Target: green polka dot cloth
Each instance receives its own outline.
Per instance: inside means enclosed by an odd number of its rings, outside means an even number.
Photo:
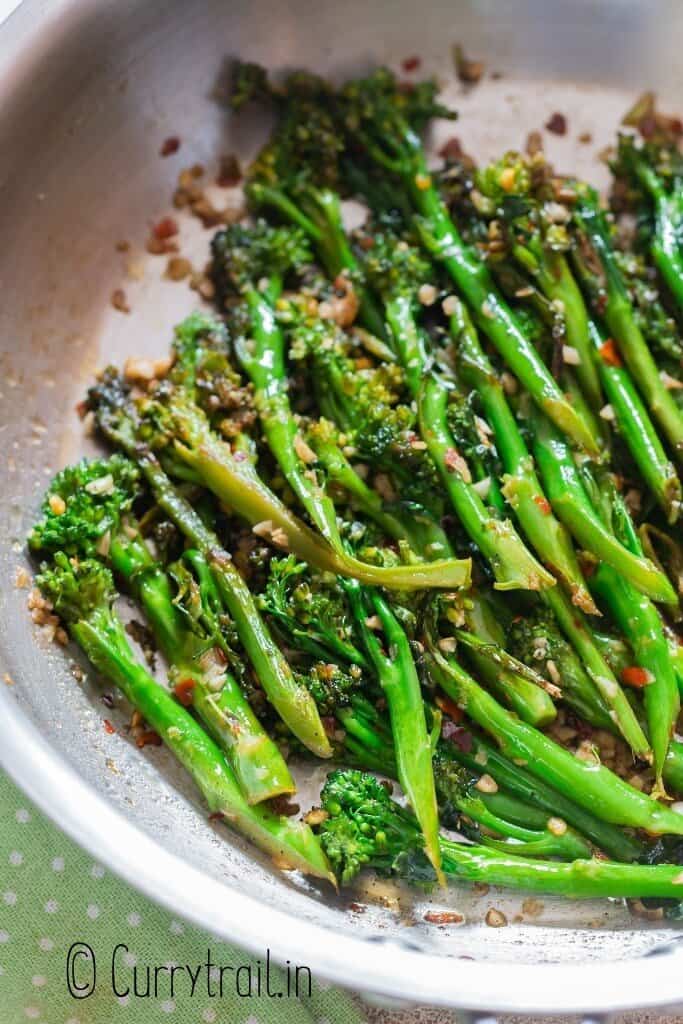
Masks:
[[[55,1024],[249,1024],[362,1024],[365,1017],[350,995],[313,979],[309,988],[307,974],[301,973],[297,981],[290,976],[287,997],[287,974],[272,964],[266,979],[265,958],[259,960],[178,919],[153,904],[98,864],[47,820],[0,771],[0,1024],[22,1024],[27,1021]],[[193,993],[185,965],[198,975]],[[154,991],[154,967],[157,975],[157,995]],[[262,995],[256,994],[259,975]]]

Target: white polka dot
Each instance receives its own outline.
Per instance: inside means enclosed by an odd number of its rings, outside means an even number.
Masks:
[[[44,909],[46,913],[53,914],[57,912],[59,908],[59,905],[57,901],[53,899],[49,899],[45,904]]]
[[[135,967],[137,963],[137,958],[135,954],[129,951],[124,954],[123,957],[124,964],[128,967],[131,968]]]
[[[318,990],[322,992],[328,990],[332,987],[332,983],[323,979],[317,979],[315,983]]]
[[[31,981],[32,985],[35,987],[43,987],[47,982],[47,978],[43,975],[33,975]]]
[[[173,1013],[176,1007],[174,1000],[170,999],[162,1002],[161,1005],[161,1009],[163,1012],[168,1014]]]
[[[40,1011],[37,1007],[33,1006],[27,1006],[24,1010],[24,1015],[29,1019],[38,1019],[40,1016]]]
[[[40,949],[45,952],[49,952],[53,950],[54,944],[53,940],[48,937],[44,937],[40,939],[38,944]]]
[[[245,1024],[261,1024],[255,1016],[251,1015],[244,1023]]]
[[[4,975],[4,969],[0,964],[0,977]]]
[[[126,995],[121,997],[117,997],[117,1000],[119,1004],[123,1007],[127,1007],[129,1003],[129,997],[130,996]]]
[[[172,934],[177,935],[182,935],[184,932],[184,927],[182,923],[176,920],[172,920],[170,924],[170,930]]]
[[[210,969],[209,974],[210,979],[215,982],[218,982],[220,978],[220,971],[218,967],[215,966]]]
[[[214,1024],[217,1018],[216,1011],[212,1008],[208,1008],[202,1012],[202,1020],[207,1024]]]
[[[30,814],[28,810],[22,808],[17,810],[15,816],[17,823],[24,824],[30,821]]]
[[[10,938],[9,933],[3,930],[0,930],[0,944],[4,944],[9,942]]]
[[[127,923],[132,927],[138,927],[140,924],[142,919],[139,913],[133,912],[127,916]]]
[[[93,921],[97,919],[100,915],[100,908],[95,904],[89,904],[86,912],[88,917]]]
[[[9,855],[8,861],[10,865],[15,866],[20,866],[23,862],[23,854],[18,851],[12,851]]]
[[[68,1018],[70,1019],[65,1022],[65,1024],[80,1024],[80,1021],[76,1018]]]
[[[7,891],[3,893],[3,900],[6,905],[10,906],[14,906],[17,901],[17,894],[11,891]]]
[[[90,874],[93,879],[100,879],[104,877],[105,873],[105,869],[98,864],[94,864],[91,869]]]
[[[63,857],[57,857],[52,860],[51,865],[53,871],[58,872],[63,872],[65,864]]]

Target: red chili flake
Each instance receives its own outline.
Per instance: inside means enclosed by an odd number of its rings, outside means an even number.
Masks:
[[[162,746],[162,739],[154,730],[146,730],[137,735],[136,742],[137,747],[141,749],[148,745],[157,746]]]
[[[442,735],[444,739],[453,743],[458,749],[464,753],[471,753],[473,746],[473,738],[470,732],[453,722],[450,718],[444,720],[442,727]]]
[[[116,729],[108,719],[104,719],[103,722],[104,729],[107,734],[112,735],[116,733]]]
[[[172,217],[168,216],[161,219],[158,223],[153,226],[152,231],[155,238],[162,241],[178,234],[179,229],[176,221]]]
[[[403,70],[408,73],[416,71],[421,65],[421,58],[417,56],[412,56],[403,60],[402,65]]]
[[[623,683],[632,687],[639,689],[645,687],[653,682],[654,678],[651,672],[639,666],[629,666],[622,670],[620,676]]]
[[[375,243],[374,238],[368,235],[363,235],[358,241],[360,248],[365,251],[372,249]]]
[[[82,421],[85,417],[89,411],[89,405],[87,400],[82,400],[75,406],[75,410],[78,416]]]
[[[435,701],[440,710],[452,720],[457,723],[461,722],[464,717],[464,713],[452,699],[446,696],[437,696]]]
[[[536,495],[533,499],[534,502],[545,515],[551,515],[551,506],[547,499],[541,495]]]
[[[362,904],[356,902],[352,902],[348,905],[350,911],[354,913],[361,914],[366,913],[366,906]]]
[[[300,805],[291,801],[286,794],[282,794],[271,799],[269,802],[271,808],[276,814],[289,817],[295,816],[300,810]]]
[[[321,722],[325,731],[326,735],[331,736],[333,735],[337,728],[337,724],[336,719],[332,716],[324,716],[321,718]]]
[[[217,821],[222,821],[225,815],[221,812],[212,812],[208,817],[208,821],[212,822]]]
[[[561,112],[554,112],[544,126],[546,129],[551,132],[558,135],[565,135],[567,130],[567,119]]]
[[[180,138],[177,136],[168,136],[163,142],[160,149],[160,156],[164,157],[169,156],[177,152],[180,147]]]
[[[183,706],[188,707],[192,704],[193,698],[193,692],[195,685],[195,680],[188,678],[180,681],[174,688],[174,694],[176,698]]]
[[[455,136],[451,136],[438,151],[438,154],[442,159],[456,162],[462,159],[464,152],[459,138]]]
[[[217,185],[221,187],[233,187],[239,184],[242,178],[242,170],[238,158],[233,154],[221,156],[218,175],[216,181]]]
[[[621,367],[623,363],[619,353],[618,349],[614,340],[609,338],[599,347],[599,353],[604,363],[613,367]]]
[[[454,911],[444,911],[442,912],[429,912],[425,913],[423,918],[426,922],[439,925],[456,924],[462,923],[464,919],[463,915]]]

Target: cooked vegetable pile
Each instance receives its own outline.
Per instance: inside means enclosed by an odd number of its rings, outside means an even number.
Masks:
[[[195,313],[177,327],[169,373],[143,387],[108,367],[89,391],[86,405],[114,454],[66,468],[52,482],[28,544],[41,565],[37,583],[93,666],[125,696],[149,735],[166,744],[192,775],[209,808],[284,866],[345,886],[365,867],[424,884],[447,876],[574,897],[658,898],[673,907],[683,896],[683,792],[683,740],[676,735],[683,686],[681,496],[683,456],[683,165],[675,122],[652,118],[646,140],[631,132],[618,141],[611,213],[587,183],[557,175],[541,153],[510,153],[482,168],[451,145],[440,169],[429,168],[421,137],[432,118],[451,118],[428,80],[406,90],[387,69],[337,88],[305,72],[276,85],[255,65],[236,66],[231,106],[266,105],[276,126],[246,179],[250,219],[216,232],[210,249],[216,313]],[[288,761],[293,755],[331,763],[319,806],[299,818]],[[159,679],[137,652],[116,606],[120,592],[135,600],[168,671]],[[362,227],[347,231],[341,205],[352,197],[368,208]]]

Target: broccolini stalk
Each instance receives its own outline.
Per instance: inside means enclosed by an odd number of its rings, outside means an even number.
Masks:
[[[38,585],[67,624],[72,636],[98,671],[117,686],[188,771],[201,792],[211,812],[222,815],[224,819],[275,859],[277,864],[335,882],[319,843],[306,823],[275,814],[263,805],[250,806],[243,796],[222,751],[186,710],[136,661],[127,639],[123,625],[113,608],[116,594],[110,572],[98,562],[86,559],[74,565],[64,552],[57,552],[52,567],[45,568],[37,579]]]
[[[218,617],[224,609],[212,581],[204,581],[202,590],[186,568],[186,589],[191,592],[193,604],[191,613],[185,608],[168,572],[161,567],[140,534],[138,525],[129,510],[137,493],[140,473],[134,463],[117,454],[106,460],[85,460],[56,474],[43,501],[43,517],[29,536],[29,546],[38,554],[52,554],[60,549],[75,557],[94,555],[118,574],[139,601],[151,625],[156,641],[172,666],[169,675],[183,704],[192,705],[218,744],[223,748],[249,804],[296,790],[280,751],[264,730],[225,663],[227,654],[232,654],[221,633]],[[191,559],[196,566],[200,556]]]
[[[550,829],[548,819],[539,811],[541,820],[535,819],[540,827],[530,828],[527,819],[524,824],[517,824],[504,816],[510,805],[510,798],[503,794],[482,792],[480,788],[492,788],[488,778],[482,784],[480,775],[473,777],[450,757],[440,757],[437,751],[434,766],[437,789],[441,804],[445,804],[446,813],[454,809],[471,821],[484,828],[484,833],[461,821],[460,828],[466,836],[492,849],[523,856],[556,858],[569,861],[593,856],[590,844],[559,819],[550,823],[554,831]],[[534,817],[532,808],[527,808],[518,801],[513,804],[513,812],[525,818]],[[492,838],[487,832],[492,832],[501,838]]]
[[[543,562],[569,588],[573,603],[587,613],[596,614],[597,610],[579,567],[570,537],[564,526],[556,519],[540,485],[532,459],[508,402],[498,376],[481,346],[475,329],[463,305],[459,302],[450,320],[450,331],[454,341],[458,367],[464,381],[476,390],[481,400],[485,415],[494,433],[497,448],[506,472],[504,494],[516,513],[523,530]]]
[[[89,392],[89,402],[95,413],[99,428],[113,444],[123,449],[140,468],[156,501],[189,540],[207,558],[220,594],[234,622],[239,636],[264,691],[282,719],[306,747],[321,757],[331,756],[331,748],[314,702],[307,690],[296,681],[287,663],[262,620],[248,586],[232,562],[230,554],[222,548],[215,534],[207,528],[195,510],[176,489],[152,452],[140,441],[138,412],[115,374],[106,373],[100,385]]]
[[[597,569],[591,582],[594,591],[605,602],[617,624],[630,643],[640,674],[636,673],[636,680],[644,684],[644,699],[658,788],[661,788],[662,776],[667,753],[680,710],[680,697],[668,640],[658,611],[647,597],[637,592],[630,582],[603,562]],[[601,493],[603,508],[617,535],[635,552],[642,552],[642,547],[624,504],[610,479],[602,481]]]
[[[581,613],[574,608],[559,589],[546,592],[543,596],[544,603],[550,608],[562,631],[581,660],[597,691],[596,708],[603,703],[607,705],[615,726],[636,755],[646,760],[651,758],[650,746],[635,713],[615,675],[595,640],[591,630]]]
[[[681,185],[682,170],[680,154],[676,140],[668,144],[656,141],[638,146],[633,137],[622,135],[619,140],[617,171],[628,175],[634,183],[640,185],[651,204],[653,212],[651,247],[652,257],[679,309],[683,311],[683,254],[681,250],[681,232],[683,228],[683,191]]]
[[[545,681],[534,672],[530,678],[525,666],[505,651],[505,634],[490,603],[480,594],[471,591],[470,598],[471,607],[466,608],[465,616],[469,632],[461,630],[456,631],[456,638],[465,650],[465,656],[475,669],[477,676],[484,680],[488,688],[524,721],[539,728],[549,725],[556,717],[557,712],[551,696],[544,690]]]
[[[176,438],[173,454],[222,502],[237,512],[255,527],[260,536],[274,544],[292,551],[300,559],[317,568],[389,588],[412,590],[432,587],[457,588],[469,584],[470,560],[449,559],[411,565],[379,567],[368,564],[345,552],[339,552],[296,517],[261,480],[251,460],[231,451],[230,447],[212,431],[206,418],[199,408],[189,403],[180,395],[171,395],[165,408],[171,419]]]
[[[671,522],[678,520],[681,504],[681,484],[675,469],[664,449],[655,427],[629,372],[623,365],[617,346],[603,332],[593,319],[589,318],[582,295],[576,292],[576,285],[572,277],[574,287],[564,300],[565,322],[587,339],[592,346],[602,386],[615,416],[616,424],[645,482]],[[578,259],[576,265],[579,273],[589,287],[586,276],[593,273]]]
[[[320,828],[321,842],[342,885],[349,884],[362,868],[372,868],[416,882],[426,881],[427,861],[421,858],[424,843],[415,817],[391,798],[384,787],[374,777],[351,771],[338,771],[330,774],[321,796],[322,806],[328,814]],[[632,865],[593,859],[562,863],[514,856],[479,845],[467,845],[440,836],[439,841],[445,873],[462,879],[562,895],[569,898],[669,896],[679,898],[683,876],[679,865]]]
[[[429,670],[436,683],[483,729],[495,738],[508,757],[523,761],[531,773],[543,779],[581,805],[598,811],[603,819],[614,824],[645,829],[653,833],[683,834],[683,816],[667,808],[630,786],[604,767],[585,764],[543,734],[510,715],[467,674],[453,658],[445,658],[433,640],[430,629],[424,634],[429,653]]]
[[[358,630],[374,666],[388,706],[395,751],[398,779],[416,815],[424,836],[427,854],[440,881],[441,865],[438,843],[438,814],[432,764],[432,750],[427,728],[420,684],[407,636],[384,598],[377,593],[366,594],[355,581],[346,581],[345,586]],[[381,626],[385,641],[385,649],[370,627],[368,611],[373,611]]]
[[[343,121],[350,139],[361,146],[371,162],[399,179],[420,219],[420,229],[424,245],[444,267],[472,309],[477,323],[500,352],[504,360],[549,417],[578,444],[592,452],[596,451],[595,441],[589,430],[563,395],[521,327],[517,319],[496,289],[487,267],[464,243],[431,177],[418,133],[430,116],[443,116],[446,111],[427,97],[422,118],[411,118],[407,115],[409,101],[403,99],[393,76],[384,68],[367,78],[350,82],[341,90],[340,99]]]
[[[544,569],[528,551],[509,520],[498,520],[486,507],[472,485],[468,467],[458,450],[447,421],[448,388],[440,377],[431,375],[423,380],[418,405],[421,434],[440,473],[443,484],[466,531],[490,564],[496,580],[495,586],[502,590],[525,589],[538,590],[555,585],[554,577]]]
[[[671,583],[648,558],[635,554],[623,545],[605,525],[595,511],[585,490],[571,452],[564,440],[547,419],[534,410],[530,410],[534,455],[550,501],[555,512],[579,543],[599,560],[607,563],[629,580],[636,589],[657,601],[670,602],[676,600]]]
[[[565,821],[580,833],[590,839],[595,846],[613,859],[627,862],[637,860],[644,854],[643,844],[617,827],[604,821],[594,809],[583,806],[506,757],[497,747],[468,731],[461,736],[450,743],[446,742],[440,746],[441,756],[449,756],[472,771],[485,771],[505,793],[513,795],[523,801],[525,806],[540,807],[550,815]],[[505,815],[510,818],[509,806]],[[487,802],[493,798],[487,795]]]
[[[528,664],[533,665],[539,670],[545,669],[548,678],[553,679],[561,689],[562,700],[583,719],[600,728],[613,732],[616,727],[608,706],[584,666],[581,659],[560,633],[557,622],[550,609],[539,606],[530,612],[513,620],[508,635],[512,652]]]
[[[683,414],[662,381],[657,367],[635,318],[632,306],[615,258],[605,217],[600,208],[597,195],[592,189],[582,188],[574,212],[574,218],[584,240],[590,246],[602,269],[603,281],[597,305],[616,344],[654,417],[673,447],[679,460],[683,457]]]

